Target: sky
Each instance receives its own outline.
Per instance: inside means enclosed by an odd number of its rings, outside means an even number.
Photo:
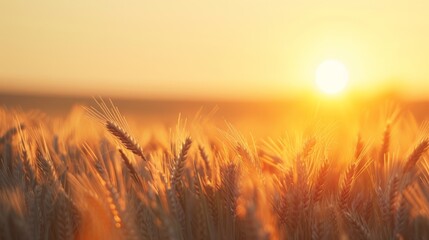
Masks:
[[[349,1],[338,0],[300,1],[224,0],[208,1],[126,0],[120,1],[102,0],[42,0],[38,1],[0,0],[0,92],[47,93],[81,95],[106,95],[151,98],[211,98],[254,99],[287,98],[314,89],[315,72],[318,65],[326,59],[338,59],[348,68],[350,78],[348,90],[367,94],[388,89],[399,90],[411,98],[423,98],[429,90],[429,1],[375,1],[371,0]]]

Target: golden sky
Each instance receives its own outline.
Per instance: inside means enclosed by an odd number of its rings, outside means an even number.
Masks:
[[[116,1],[104,0],[42,0],[38,1],[10,0],[0,0],[0,92],[15,91],[81,94],[100,94],[148,97],[249,98],[278,98],[291,96],[314,88],[314,74],[319,63],[328,58],[338,59],[347,66],[350,77],[349,89],[354,91],[373,92],[387,87],[401,89],[410,97],[424,97],[429,91],[429,1],[375,1],[371,0],[349,1],[340,0],[308,1],[217,0],[213,1],[155,1],[133,0]]]

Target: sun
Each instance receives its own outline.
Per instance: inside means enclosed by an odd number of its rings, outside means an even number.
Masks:
[[[316,77],[315,82],[318,88],[324,93],[332,95],[337,94],[341,92],[346,88],[349,78],[349,74],[344,64],[339,61],[330,59],[331,60],[326,60],[321,63],[318,67],[316,71]]]

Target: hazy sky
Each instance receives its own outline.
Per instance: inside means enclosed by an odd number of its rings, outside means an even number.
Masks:
[[[350,90],[377,91],[386,85],[403,89],[411,96],[424,96],[429,90],[429,1],[376,1],[370,0],[348,1],[341,0],[311,1],[258,1],[252,0],[234,1],[228,0],[204,1],[82,0],[42,0],[38,1],[0,0],[0,91],[15,91],[79,94],[102,94],[150,97],[233,97],[240,98],[292,96],[298,92],[313,89],[314,73],[319,63],[328,58],[338,59],[346,65],[350,73]]]

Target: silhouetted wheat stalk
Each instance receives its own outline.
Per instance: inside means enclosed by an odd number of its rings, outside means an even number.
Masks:
[[[99,121],[104,124],[108,131],[118,139],[124,146],[126,148],[138,156],[140,156],[143,160],[147,161],[147,159],[143,152],[142,148],[135,139],[126,129],[127,124],[125,118],[120,114],[118,109],[111,104],[113,107],[109,108],[106,103],[102,100],[99,101],[96,101],[98,105],[99,109],[93,108],[87,108],[88,113],[92,116]]]
[[[171,179],[172,186],[177,187],[182,176],[184,172],[187,155],[192,143],[192,140],[188,137],[183,144],[179,155],[175,160],[174,165],[172,170]]]
[[[144,156],[143,151],[141,147],[133,137],[128,134],[125,130],[115,123],[110,121],[106,121],[106,127],[109,131],[111,133],[119,139],[124,146],[138,156],[140,156],[143,160],[147,161],[146,157]]]
[[[350,202],[352,184],[354,180],[355,170],[355,165],[353,164],[351,165],[350,165],[346,172],[346,174],[344,178],[343,183],[340,190],[339,202],[339,206],[342,211],[346,211]]]
[[[410,171],[416,164],[421,157],[427,150],[429,147],[429,140],[423,140],[415,149],[408,158],[406,162],[406,164],[404,168],[404,171]]]
[[[124,163],[126,166],[131,176],[135,182],[138,186],[142,186],[142,183],[140,177],[135,169],[135,168],[129,159],[125,154],[122,149],[120,149],[118,150]]]

